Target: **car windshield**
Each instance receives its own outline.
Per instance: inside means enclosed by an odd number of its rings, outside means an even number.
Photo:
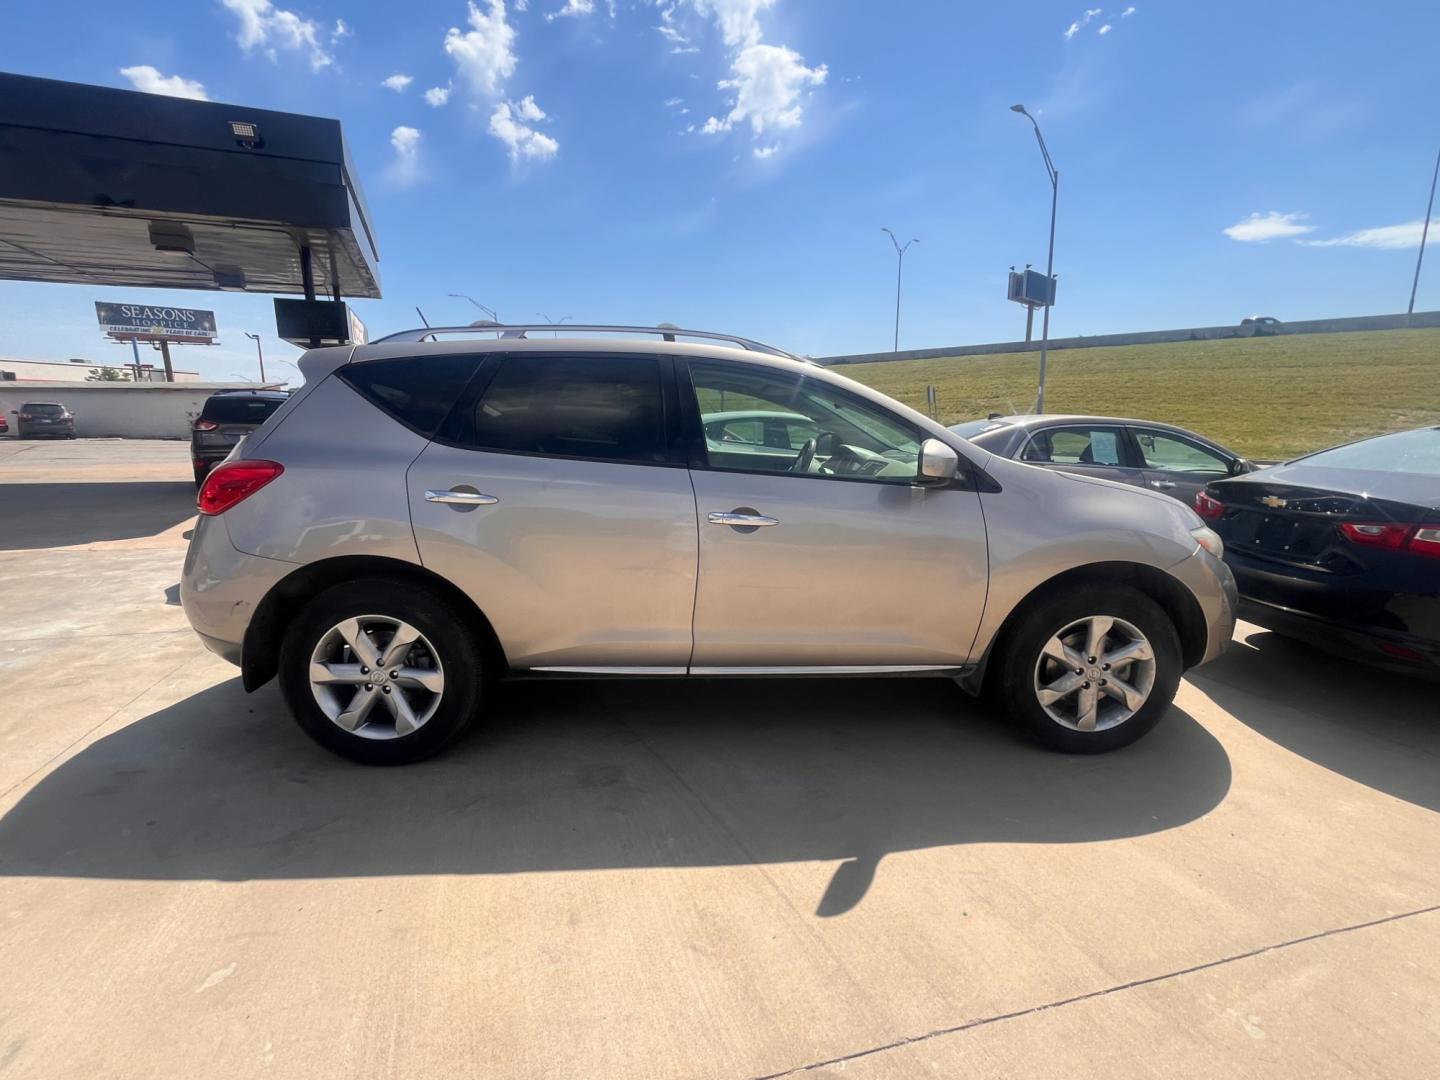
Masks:
[[[1297,460],[1297,464],[1343,469],[1391,472],[1440,477],[1440,426],[1386,435],[1320,452]]]
[[[224,424],[240,423],[251,424],[261,424],[283,403],[283,399],[242,395],[224,395],[210,397],[203,407],[202,418]]]
[[[971,439],[981,434],[1007,426],[1003,421],[985,419],[971,421],[950,426],[949,430],[967,439]]]
[[[64,407],[58,404],[38,403],[24,405],[23,410],[35,416],[46,417],[58,417],[64,415]]]

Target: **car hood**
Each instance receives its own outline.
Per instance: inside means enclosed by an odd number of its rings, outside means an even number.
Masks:
[[[1301,463],[1283,464],[1238,477],[1216,482],[1214,486],[1219,490],[1250,489],[1256,485],[1278,488],[1290,487],[1332,492],[1394,503],[1405,503],[1431,511],[1440,511],[1440,479],[1418,474],[1334,468]]]

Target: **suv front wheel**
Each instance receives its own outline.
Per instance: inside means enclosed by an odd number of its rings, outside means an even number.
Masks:
[[[1154,727],[1172,702],[1183,670],[1179,640],[1170,618],[1150,597],[1128,586],[1086,586],[1043,598],[1025,611],[1004,644],[997,675],[1000,702],[1040,743],[1062,752],[1089,753],[1109,751],[1132,743]]]
[[[369,765],[409,764],[435,754],[468,727],[476,715],[485,681],[485,650],[468,620],[443,596],[422,586],[375,579],[349,582],[326,589],[307,604],[289,627],[281,648],[279,676],[283,694],[296,721],[315,741],[336,752]]]

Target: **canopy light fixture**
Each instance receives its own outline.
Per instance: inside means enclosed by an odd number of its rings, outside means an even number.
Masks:
[[[263,147],[263,140],[258,125],[252,122],[231,120],[229,124],[230,131],[236,142],[241,148],[252,149]]]
[[[195,250],[194,239],[190,229],[182,223],[167,221],[151,221],[149,225],[149,239],[156,251],[167,254],[178,255],[193,255]]]

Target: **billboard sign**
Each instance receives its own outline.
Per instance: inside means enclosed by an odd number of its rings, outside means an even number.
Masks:
[[[1008,277],[1007,299],[1032,308],[1050,306],[1055,302],[1055,279],[1028,268],[1019,272],[1011,270]]]
[[[95,302],[99,326],[104,334],[119,340],[139,340],[208,343],[218,335],[214,311],[140,304]]]

